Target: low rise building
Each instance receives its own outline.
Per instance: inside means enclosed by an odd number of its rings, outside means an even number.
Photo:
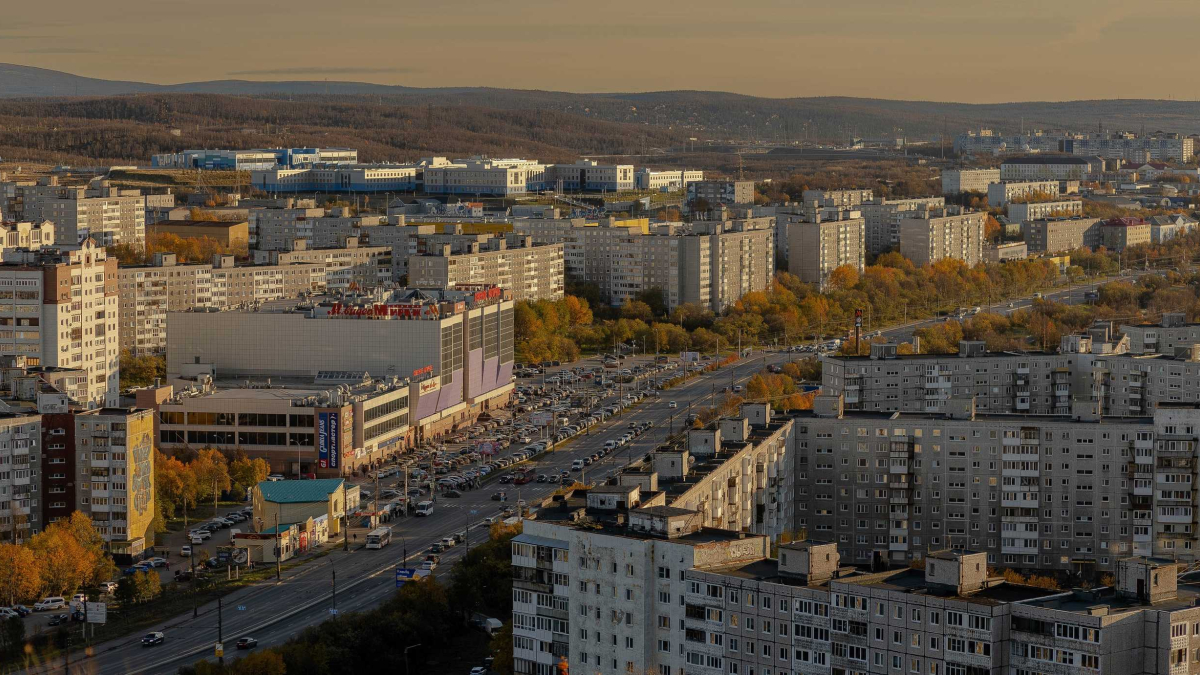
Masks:
[[[1028,256],[1027,245],[1023,242],[1008,242],[1004,243],[985,245],[983,249],[983,262],[988,263],[998,263],[1016,260],[1025,260]]]
[[[1182,235],[1195,231],[1198,225],[1197,220],[1191,216],[1183,214],[1173,214],[1167,215],[1153,216],[1147,219],[1151,227],[1151,243],[1164,243]]]
[[[1093,172],[1098,173],[1103,170],[1103,160],[1096,158],[1089,159],[1073,155],[1039,154],[1030,156],[1006,158],[1001,164],[1000,177],[1001,181],[1077,180],[1086,180]]]
[[[941,175],[942,195],[954,195],[969,192],[987,194],[990,184],[1000,182],[1000,169],[944,169]]]
[[[684,189],[692,183],[704,180],[703,170],[657,170],[645,168],[635,170],[635,185],[638,189],[671,191]]]
[[[147,226],[147,234],[151,236],[168,234],[185,239],[209,239],[225,247],[236,248],[248,246],[249,238],[249,221],[206,221],[184,220],[165,220]]]
[[[361,165],[349,164],[293,167],[271,167],[252,171],[251,182],[255,188],[267,193],[276,194],[315,192],[324,193],[365,193],[410,192],[416,189],[419,169],[414,165],[374,164]]]
[[[1036,181],[1008,181],[997,183],[993,183],[988,186],[988,202],[991,207],[1005,207],[1010,201],[1054,201],[1061,192],[1058,180],[1038,180]]]
[[[251,490],[252,519],[250,523],[255,533],[283,535],[293,529],[301,530],[306,536],[314,524],[323,531],[323,540],[345,536],[348,525],[346,520],[360,501],[360,488],[342,478],[328,478],[312,480],[262,481]],[[300,551],[309,548],[308,541],[295,543]]]
[[[49,221],[42,221],[41,223],[23,222],[0,222],[0,250],[21,249],[35,250],[54,245],[54,225]]]
[[[1142,219],[1134,217],[1127,217],[1123,218],[1113,218],[1100,223],[1100,243],[1110,250],[1122,251],[1131,246],[1142,244],[1147,244],[1151,242],[1151,224]]]
[[[600,192],[614,192],[634,189],[634,167],[630,165],[602,164],[593,160],[581,159],[572,164],[555,164],[545,167],[545,182],[547,186],[557,190]]]
[[[1033,202],[1009,202],[1006,207],[1007,216],[1010,222],[1020,223],[1026,221],[1079,217],[1083,216],[1082,200],[1059,200],[1057,201]]]
[[[1030,253],[1055,253],[1072,250],[1083,247],[1095,248],[1101,245],[1101,220],[1097,218],[1071,218],[1037,219],[1021,222],[1022,235]]]
[[[268,149],[226,150],[219,149],[199,150],[185,150],[180,152],[152,155],[152,167],[180,169],[233,170],[242,171],[268,170],[277,167],[302,167],[318,165],[357,164],[357,150],[349,148],[274,148]]]

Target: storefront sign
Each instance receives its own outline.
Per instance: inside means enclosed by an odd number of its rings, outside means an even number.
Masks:
[[[364,318],[437,318],[439,314],[437,306],[430,304],[380,304],[357,306],[336,303],[329,308],[329,316]]]
[[[338,468],[340,464],[341,451],[340,436],[341,419],[339,412],[321,412],[318,416],[318,463],[320,468]]]

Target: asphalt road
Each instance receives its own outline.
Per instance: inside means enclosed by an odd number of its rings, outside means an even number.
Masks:
[[[360,538],[347,553],[337,549],[323,557],[285,572],[282,581],[265,583],[231,593],[223,598],[221,624],[227,659],[237,655],[232,646],[238,637],[250,635],[258,639],[262,647],[283,642],[301,629],[329,618],[334,607],[332,578],[337,574],[337,612],[368,610],[383,601],[395,587],[394,570],[407,555],[411,566],[417,566],[431,544],[469,524],[468,542],[444,552],[434,576],[445,576],[469,545],[483,541],[488,535],[482,519],[498,513],[500,505],[489,498],[500,486],[493,481],[480,489],[466,492],[458,499],[439,498],[433,516],[400,518],[389,523],[394,534],[391,545],[381,550],[363,550]],[[696,407],[707,405],[710,395],[733,383],[743,383],[766,365],[785,362],[789,355],[759,352],[737,364],[696,378],[655,398],[651,396],[532,463],[539,473],[568,470],[573,460],[596,452],[606,441],[625,433],[629,422],[653,421],[655,426],[633,442],[588,468],[585,479],[596,482],[612,474],[632,456],[644,454],[665,438],[672,424],[677,431],[686,417],[689,403]],[[143,632],[96,646],[92,658],[75,652],[69,672],[102,675],[129,673],[173,673],[182,665],[213,654],[218,635],[217,602],[202,605],[197,618],[187,614],[146,630],[162,630],[166,637],[165,644],[144,649],[139,643]],[[529,501],[546,497],[557,485],[532,483],[522,486],[504,486],[512,506],[517,498]],[[64,672],[61,659],[28,671],[36,673]],[[670,400],[678,401],[677,409],[668,408]]]

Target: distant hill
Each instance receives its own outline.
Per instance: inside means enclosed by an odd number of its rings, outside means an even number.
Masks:
[[[774,99],[721,92],[681,91],[599,94],[469,87],[451,88],[417,88],[356,82],[223,80],[166,85],[94,79],[28,66],[0,64],[0,98],[89,97],[140,94],[213,94],[307,100],[327,103],[326,94],[342,103],[379,103],[403,106],[434,106],[519,111],[550,111],[597,120],[661,127],[671,131],[671,135],[707,139],[753,139],[784,142],[791,140],[843,140],[853,136],[875,139],[902,136],[916,141],[954,136],[966,129],[987,127],[1009,132],[1034,128],[1153,130],[1200,133],[1200,102],[1152,100],[1111,100],[985,104],[828,97]]]

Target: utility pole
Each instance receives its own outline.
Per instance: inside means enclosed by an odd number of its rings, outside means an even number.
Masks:
[[[422,646],[420,644],[414,644],[404,648],[405,675],[409,675],[409,668],[408,653],[411,649]]]
[[[337,610],[336,589],[336,568],[332,559],[330,564],[331,568],[332,596],[332,605],[335,615]]]
[[[276,575],[277,581],[281,580],[281,559],[282,553],[279,526],[279,520],[278,509],[275,515],[275,531],[276,549],[275,553],[276,563]]]
[[[191,591],[193,610],[193,618],[198,617],[198,608],[196,598],[195,581],[196,583],[195,559],[195,544],[189,546],[189,553],[191,573],[190,585]]]
[[[222,598],[218,595],[218,644],[223,644],[223,623],[222,602]],[[220,665],[224,666],[224,649],[222,648],[218,660]]]

